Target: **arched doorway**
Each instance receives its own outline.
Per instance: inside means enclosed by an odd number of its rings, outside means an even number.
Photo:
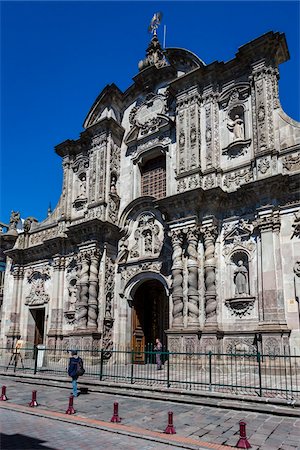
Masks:
[[[138,287],[133,298],[132,325],[132,346],[136,352],[136,362],[144,362],[144,350],[154,345],[156,337],[160,338],[164,348],[167,345],[165,331],[169,326],[169,311],[168,298],[166,294],[164,286],[157,280],[147,280]]]

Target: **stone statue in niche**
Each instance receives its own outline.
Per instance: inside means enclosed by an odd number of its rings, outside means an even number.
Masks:
[[[248,272],[248,271],[244,264],[242,260],[238,260],[237,267],[234,271],[235,294],[235,296],[244,295],[248,295],[249,293]]]
[[[77,296],[78,291],[77,290],[76,279],[72,279],[70,282],[68,289],[69,293],[69,304],[68,311],[71,312],[75,311],[76,306]]]
[[[79,197],[81,197],[85,198],[86,196],[86,178],[85,174],[82,174],[79,179]]]
[[[117,178],[115,174],[113,174],[111,175],[110,192],[112,194],[117,194],[116,184],[117,182]]]
[[[228,129],[233,133],[233,141],[236,142],[234,141],[244,140],[244,122],[241,117],[237,114],[236,113],[234,120],[230,121],[227,125]]]

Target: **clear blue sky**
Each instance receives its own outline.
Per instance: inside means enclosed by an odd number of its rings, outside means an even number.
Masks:
[[[216,60],[225,61],[233,58],[239,47],[269,30],[285,32],[291,57],[290,61],[280,66],[280,96],[282,105],[286,113],[296,120],[300,120],[299,67],[299,2],[260,1],[244,2],[211,1],[177,2],[173,0],[169,2],[95,2],[23,2],[1,2],[1,156],[1,203],[0,220],[8,223],[11,210],[19,210],[22,217],[35,216],[39,221],[45,218],[49,202],[55,207],[60,195],[62,180],[61,160],[54,152],[54,146],[67,139],[77,139],[82,129],[82,123],[96,97],[106,84],[114,82],[124,91],[131,83],[131,79],[137,72],[137,62],[143,58],[150,38],[147,28],[153,13],[157,11],[163,11],[163,24],[167,25],[167,45],[187,48],[195,53],[208,64]],[[162,26],[158,34],[162,41]]]

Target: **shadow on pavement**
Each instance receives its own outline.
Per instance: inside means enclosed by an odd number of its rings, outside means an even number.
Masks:
[[[0,436],[1,450],[9,450],[13,449],[16,450],[25,449],[29,450],[33,449],[48,450],[55,450],[55,448],[53,447],[44,446],[43,443],[45,441],[20,434],[6,435],[8,434],[1,433]]]

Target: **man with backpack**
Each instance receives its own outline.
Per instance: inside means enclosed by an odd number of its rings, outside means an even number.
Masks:
[[[85,371],[83,367],[83,362],[81,358],[77,355],[77,351],[76,350],[72,350],[70,360],[69,358],[68,374],[72,379],[73,396],[76,397],[78,396],[77,381],[79,376],[83,375]]]

